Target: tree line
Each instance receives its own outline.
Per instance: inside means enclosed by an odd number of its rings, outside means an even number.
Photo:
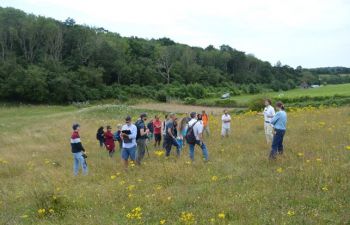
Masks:
[[[269,63],[258,59],[254,56],[225,45],[217,49],[210,45],[206,48],[193,47],[177,43],[168,38],[153,39],[149,40],[136,37],[123,37],[118,34],[105,29],[76,24],[73,18],[69,18],[63,22],[49,18],[27,14],[20,10],[0,7],[0,99],[11,101],[17,101],[45,103],[62,103],[109,98],[148,97],[159,98],[165,95],[182,98],[191,97],[204,97],[208,91],[209,86],[214,93],[225,88],[235,94],[257,92],[267,89],[280,90],[285,90],[293,88],[303,81],[311,83],[318,80],[316,75],[301,68],[294,69],[286,65],[279,63],[273,66]],[[191,86],[201,90],[194,94]]]

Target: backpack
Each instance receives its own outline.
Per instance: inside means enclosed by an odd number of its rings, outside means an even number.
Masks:
[[[193,129],[195,125],[198,121],[198,119],[193,125],[189,127],[186,133],[186,134],[185,138],[188,144],[195,144],[196,142],[196,138],[194,134],[194,130]]]

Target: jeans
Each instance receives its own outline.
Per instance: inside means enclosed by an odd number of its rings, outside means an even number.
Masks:
[[[206,145],[202,142],[201,144],[200,141],[197,140],[195,144],[189,144],[189,146],[190,152],[189,152],[191,160],[193,161],[194,159],[194,154],[195,146],[196,144],[200,146],[202,150],[203,157],[204,157],[207,162],[208,158],[208,151]]]
[[[101,147],[105,146],[104,145],[104,139],[102,138],[103,139],[99,139],[100,148]]]
[[[172,139],[165,138],[167,139],[164,139],[166,154],[167,157],[170,156],[171,149],[173,145],[177,148],[177,156],[180,156],[180,146],[176,139],[174,138],[170,138]]]
[[[83,153],[81,152],[77,152],[79,153],[73,153],[74,163],[74,168],[73,166],[74,171],[74,175],[77,176],[79,171],[79,167],[81,166],[82,168],[83,174],[86,175],[88,171],[88,168],[85,160],[82,155]]]
[[[277,153],[282,154],[283,152],[283,139],[286,131],[284,130],[275,129],[275,135],[273,137],[271,151],[269,158],[274,159],[276,157]]]
[[[143,158],[144,158],[146,147],[146,139],[141,138],[137,140],[137,150],[136,159],[136,163],[140,164]]]

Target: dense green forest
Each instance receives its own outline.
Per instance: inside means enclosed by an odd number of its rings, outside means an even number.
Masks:
[[[125,100],[131,97],[149,97],[164,101],[167,96],[183,99],[187,97],[196,98],[201,98],[207,95],[218,95],[225,91],[235,95],[243,93],[256,93],[268,90],[286,90],[298,86],[301,82],[314,83],[320,82],[316,72],[303,69],[299,67],[295,69],[279,62],[273,66],[268,62],[262,61],[253,56],[237,50],[227,45],[222,45],[219,49],[209,46],[205,49],[176,43],[168,38],[154,39],[148,40],[136,37],[123,37],[116,33],[110,32],[105,29],[76,24],[74,19],[69,18],[63,22],[48,18],[25,13],[17,9],[0,7],[0,99],[8,101],[19,101],[37,103],[66,103],[76,101],[97,100],[107,98],[114,98]]]

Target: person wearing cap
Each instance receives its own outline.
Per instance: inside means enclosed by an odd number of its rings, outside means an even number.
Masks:
[[[137,146],[136,141],[137,131],[137,127],[133,124],[131,122],[131,117],[127,116],[125,119],[126,124],[122,126],[121,130],[122,148],[121,158],[125,168],[125,170],[128,166],[128,162],[129,158],[133,161],[137,160],[136,159],[136,150]]]
[[[74,169],[74,175],[77,176],[79,172],[79,169],[81,166],[83,174],[86,175],[88,171],[88,169],[84,156],[85,150],[81,142],[80,136],[79,133],[80,129],[80,125],[78,124],[73,124],[72,128],[73,130],[73,134],[72,132],[70,143],[71,141],[71,150],[73,154],[74,162],[73,171]]]
[[[203,110],[201,116],[202,116],[203,128],[203,134],[205,131],[208,136],[210,135],[209,124],[209,117],[206,112],[207,111]]]
[[[115,150],[114,135],[113,135],[111,126],[107,126],[107,130],[104,134],[104,143],[109,153],[109,157],[111,157],[112,158],[114,154]]]
[[[230,129],[231,117],[228,113],[228,112],[225,108],[224,113],[222,116],[222,127],[221,136],[224,137],[228,137],[230,132]]]
[[[206,162],[207,160],[208,162],[208,151],[206,146],[204,142],[203,141],[203,126],[202,115],[198,113],[198,117],[196,112],[191,112],[193,113],[190,113],[191,120],[188,123],[188,128],[191,128],[192,126],[194,137],[195,135],[196,141],[194,144],[190,144],[189,142],[189,155],[191,160],[194,161],[194,155],[195,145],[199,145],[202,151],[203,156]],[[196,117],[197,115],[197,119]]]
[[[262,114],[264,117],[264,128],[267,145],[272,143],[273,135],[273,127],[271,123],[271,121],[275,114],[275,110],[274,109],[271,105],[271,101],[270,99],[266,99],[264,103],[266,105]]]
[[[146,113],[142,113],[140,116],[140,118],[136,121],[135,125],[137,128],[137,135],[136,139],[137,145],[136,162],[139,166],[144,157],[146,149],[146,141],[148,137],[149,131],[149,130],[145,124],[145,123],[147,120],[147,115]]]
[[[170,155],[171,149],[173,145],[177,148],[177,155],[179,158],[180,154],[180,148],[179,144],[176,139],[175,132],[175,125],[174,125],[176,117],[175,113],[170,113],[168,117],[169,118],[165,125],[166,133],[164,140],[165,145],[166,155],[168,158]]]

